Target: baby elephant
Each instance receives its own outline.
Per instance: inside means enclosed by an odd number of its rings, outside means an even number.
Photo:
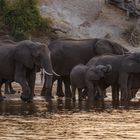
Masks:
[[[93,66],[89,67],[85,65],[81,64],[77,65],[72,69],[72,70],[70,74],[70,77],[72,89],[72,97],[74,101],[75,99],[75,92],[77,87],[78,90],[79,100],[82,100],[82,89],[85,89],[86,87],[88,94],[88,98],[89,100],[94,99],[96,90],[97,88],[97,90],[101,96],[103,96],[100,89],[98,85],[98,81],[105,76],[105,74],[109,73],[112,69],[111,65],[105,65],[107,66],[101,65]]]

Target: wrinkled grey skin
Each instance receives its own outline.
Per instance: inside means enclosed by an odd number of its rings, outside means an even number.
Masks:
[[[73,39],[67,40],[60,40],[52,41],[48,46],[51,52],[51,58],[54,71],[58,74],[62,76],[60,77],[54,77],[54,81],[55,80],[59,78],[57,91],[57,95],[62,96],[63,96],[62,84],[62,80],[63,80],[65,87],[65,96],[67,97],[71,97],[70,83],[70,79],[69,76],[72,69],[75,65],[80,64],[80,63],[85,64],[93,57],[98,55],[107,54],[123,54],[128,52],[129,51],[117,43],[102,39],[98,39],[94,38],[96,39],[75,40],[71,40]]]
[[[5,86],[4,94],[15,94],[17,92],[13,89],[12,84],[12,82],[7,82],[6,81]]]
[[[4,94],[15,94],[17,92],[13,89],[12,85],[12,81],[8,80],[3,80],[3,84],[4,82],[5,84]]]
[[[79,99],[80,100],[82,100],[82,89],[85,89],[86,88],[88,92],[88,99],[89,101],[93,101],[94,97],[95,99],[96,88],[98,91],[102,98],[103,96],[101,92],[100,93],[101,89],[100,91],[98,84],[98,81],[105,76],[105,74],[110,72],[112,68],[111,69],[111,65],[107,65],[107,66],[100,65],[88,67],[86,65],[80,64],[78,65],[76,65],[72,70],[70,74],[70,77],[72,89],[72,97],[74,101],[75,99],[75,94],[76,88],[78,89]]]
[[[137,73],[135,74],[140,73],[140,53],[131,53],[133,54],[121,55],[105,55],[98,57],[96,57],[90,60],[87,64],[87,66],[105,65],[106,65],[110,64],[112,67],[112,72],[105,76],[105,78],[100,82],[100,86],[102,89],[108,87],[110,84],[112,88],[112,92],[113,106],[118,106],[119,104],[119,86],[120,84],[121,94],[121,102],[123,106],[124,104],[126,108],[127,107],[129,98],[128,89],[128,85],[129,79],[130,74]]]
[[[132,100],[130,99],[135,98],[136,94],[138,91],[140,87],[140,73],[136,74],[131,74],[129,77],[128,87],[129,93],[129,99]]]
[[[35,79],[36,73],[36,67],[44,68],[47,72],[52,74],[52,67],[51,62],[49,56],[49,49],[43,44],[39,43],[35,43],[31,41],[27,40],[17,43],[14,47],[13,45],[11,48],[10,44],[0,46],[0,68],[1,66],[0,73],[0,77],[1,81],[0,82],[0,88],[2,84],[3,84],[2,79],[14,81],[20,84],[23,92],[21,96],[21,99],[25,101],[32,101],[34,94]],[[48,81],[45,86],[46,91],[44,92],[49,92],[45,94],[48,97],[50,93],[50,91],[52,84],[52,76],[47,76],[47,81]],[[2,100],[2,96],[1,94],[1,98]]]

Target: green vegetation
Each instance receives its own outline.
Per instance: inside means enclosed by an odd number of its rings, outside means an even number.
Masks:
[[[51,21],[47,18],[42,18],[40,14],[39,10],[37,7],[37,0],[12,0],[12,3],[11,0],[0,0],[0,15],[3,17],[6,27],[8,27],[10,34],[18,40],[21,40],[26,39],[33,34],[37,34],[42,35],[47,34],[51,34],[52,29],[51,25]]]
[[[0,0],[0,14],[1,14],[5,11],[6,5],[5,0]]]

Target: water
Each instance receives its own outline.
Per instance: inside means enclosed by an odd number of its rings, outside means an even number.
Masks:
[[[0,140],[44,140],[55,139],[60,140],[58,139],[71,140],[91,140],[98,139],[109,140],[116,139],[120,140],[127,139],[131,139],[139,140],[140,134],[140,103],[132,103],[130,110],[119,109],[115,110],[111,108],[111,103],[108,101],[106,101],[106,109],[103,111],[99,109],[90,110],[88,109],[86,101],[84,101],[81,103],[76,102],[76,103],[59,99],[54,99],[52,102],[48,103],[42,100],[36,100],[32,103],[29,104],[21,102],[20,100],[7,100],[1,103],[0,104]]]

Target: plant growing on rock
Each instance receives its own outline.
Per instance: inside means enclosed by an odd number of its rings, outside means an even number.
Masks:
[[[10,31],[10,34],[16,38],[17,40],[21,40],[29,38],[32,34],[39,31],[44,33],[46,34],[51,33],[51,31],[52,29],[50,20],[42,18],[40,14],[39,10],[37,7],[37,0],[13,0],[10,4],[8,0],[4,0],[4,7],[1,7],[1,10],[3,10],[3,15],[5,20],[5,24],[6,24]],[[1,3],[3,3],[3,0],[0,0]]]

